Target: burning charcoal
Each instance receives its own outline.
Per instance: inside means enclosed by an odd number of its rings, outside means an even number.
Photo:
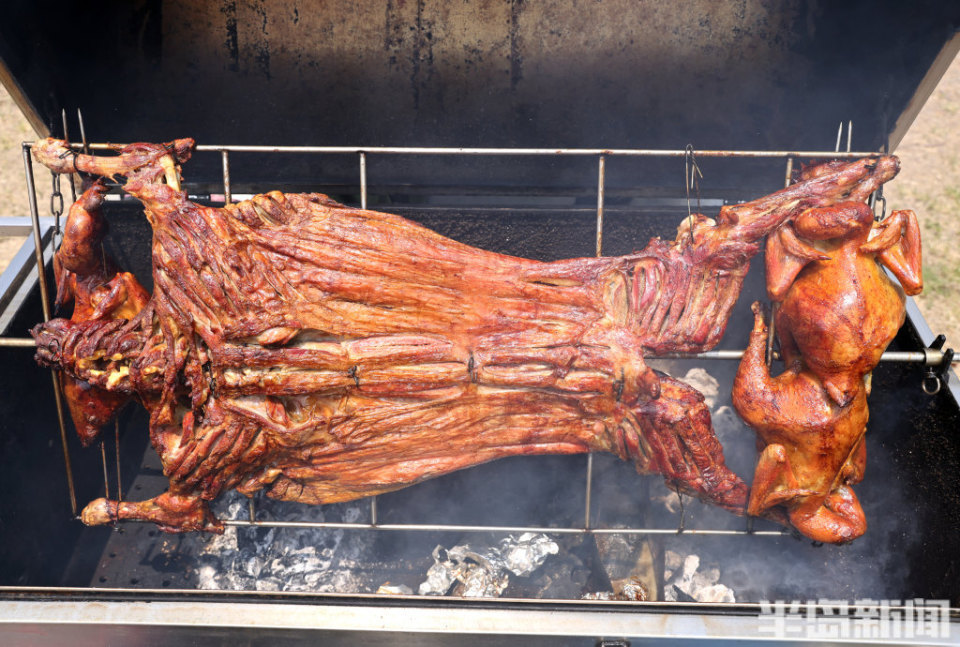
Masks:
[[[329,529],[278,530],[273,528],[229,526],[222,536],[216,536],[199,547],[199,587],[207,589],[283,591],[362,591],[366,585],[350,572],[366,553],[372,553],[373,538],[368,536],[351,537],[351,541],[344,541],[345,531]],[[337,519],[358,519],[362,507],[358,504],[331,506],[325,508],[287,505],[265,500],[258,508],[258,517],[280,519],[295,518],[312,521],[324,521],[327,514]],[[226,518],[245,518],[248,510],[247,499],[232,492],[217,504],[217,513]]]
[[[644,584],[636,579],[625,583],[619,591],[614,596],[615,600],[634,601],[645,601],[649,599],[648,593]]]
[[[647,586],[640,580],[633,577],[628,579],[619,581],[614,585],[615,591],[602,591],[585,593],[581,595],[581,599],[588,600],[606,600],[629,601],[647,601],[653,599],[648,592]]]
[[[216,571],[213,566],[208,565],[204,565],[197,569],[198,583],[198,588],[204,590],[215,590],[220,588],[216,581]]]
[[[610,580],[624,577],[632,568],[636,559],[635,554],[642,539],[621,534],[612,534],[610,535],[599,535],[595,537],[598,552],[605,571]]]
[[[589,570],[579,558],[571,553],[564,552],[544,564],[543,568],[538,571],[539,575],[533,579],[533,589],[532,596],[543,599],[576,599],[580,596],[586,585],[590,575]]]
[[[658,587],[657,570],[654,565],[654,552],[648,539],[630,535],[604,535],[596,537],[597,548],[603,568],[618,599],[637,600],[656,600],[655,596],[650,595],[650,591],[657,591]]]
[[[256,581],[255,587],[257,591],[279,591],[282,589],[281,582],[277,579],[269,578],[271,579],[261,579]]]
[[[606,601],[613,600],[614,596],[613,592],[609,591],[603,591],[601,592],[590,592],[582,594],[581,599],[586,600],[599,600]]]
[[[259,576],[261,571],[263,568],[263,562],[256,557],[250,557],[245,560],[243,565],[245,572],[250,576],[255,578]]]
[[[696,597],[696,601],[707,603],[727,602],[732,603],[736,601],[733,591],[727,587],[721,584],[714,585],[705,587],[699,590]]]
[[[649,580],[648,586],[652,584],[655,589],[653,570],[653,553],[648,539],[634,535],[612,534],[595,536],[598,554],[604,570],[611,583],[631,578],[641,580]]]

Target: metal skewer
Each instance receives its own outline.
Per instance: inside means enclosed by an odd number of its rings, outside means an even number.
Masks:
[[[51,314],[40,230],[39,217],[35,189],[35,185],[29,145],[23,145],[22,152],[26,179],[34,242],[42,309],[45,322],[50,320]],[[72,513],[75,517],[77,513],[77,504],[74,481],[67,437],[63,401],[59,380],[55,371],[51,370],[50,374],[52,379],[62,449],[64,457],[67,482]]]

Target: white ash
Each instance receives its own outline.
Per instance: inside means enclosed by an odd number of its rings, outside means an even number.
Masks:
[[[678,514],[681,509],[681,500],[679,494],[673,490],[668,490],[665,494],[651,497],[652,500],[659,503],[664,506],[665,509],[672,514]]]
[[[700,557],[696,554],[682,555],[673,551],[667,550],[664,555],[664,597],[667,602],[685,601],[689,598],[701,603],[736,602],[734,590],[718,582],[721,576],[720,569],[713,567],[701,569]]]
[[[524,533],[518,537],[510,536],[500,542],[500,550],[505,568],[518,576],[523,577],[529,576],[534,571],[544,562],[549,555],[556,555],[559,551],[559,545],[546,534]]]
[[[208,540],[199,550],[198,585],[200,589],[273,591],[362,592],[368,585],[352,572],[363,553],[368,552],[372,543],[371,534],[349,533],[350,541],[344,541],[347,531],[340,529],[284,529],[228,526],[223,534]],[[325,509],[320,506],[278,507],[279,513],[271,516],[280,521],[303,521],[320,522],[325,520]],[[245,518],[248,504],[245,497],[232,492],[218,516],[229,519]],[[362,521],[365,509],[362,503],[338,505],[339,521],[353,522]]]
[[[520,577],[527,577],[543,564],[550,555],[556,555],[559,551],[559,545],[546,534],[524,533],[518,536],[510,535],[494,546],[462,544],[448,549],[438,546],[433,551],[434,564],[427,572],[425,581],[418,586],[420,595],[443,595],[450,594],[465,597],[499,597],[508,586],[510,573]]]
[[[581,595],[581,599],[586,600],[617,601],[637,601],[641,602],[649,600],[649,595],[646,589],[642,583],[637,581],[631,581],[626,583],[617,591],[606,591],[588,592]]]
[[[692,387],[701,393],[705,398],[705,402],[708,408],[712,411],[716,403],[719,392],[719,381],[702,368],[696,367],[691,369],[682,377],[678,379]]]
[[[377,594],[392,595],[412,595],[413,591],[410,587],[402,584],[398,585],[394,585],[389,582],[385,582],[376,591]]]
[[[582,594],[581,599],[586,600],[595,600],[606,601],[615,600],[615,594],[611,591],[601,591],[597,592],[589,592]]]

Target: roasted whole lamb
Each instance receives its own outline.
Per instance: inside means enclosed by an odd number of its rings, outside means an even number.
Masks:
[[[722,209],[716,222],[700,215],[684,221],[674,242],[653,239],[644,250],[624,257],[575,259],[548,263],[500,255],[463,245],[394,215],[346,207],[322,195],[270,193],[219,209],[193,204],[179,188],[179,164],[190,158],[191,139],[165,145],[135,144],[110,157],[80,156],[55,139],[34,147],[35,158],[55,171],[125,177],[124,190],[141,201],[153,230],[153,296],[130,321],[51,321],[34,328],[38,360],[106,391],[137,394],[150,412],[150,435],[171,484],[167,493],[143,502],[95,500],[82,511],[84,523],[99,524],[121,519],[152,520],[167,531],[222,530],[207,502],[229,487],[250,495],[264,487],[273,498],[310,503],[338,502],[389,491],[465,467],[511,455],[607,451],[634,461],[639,472],[662,474],[671,486],[742,515],[746,504],[746,486],[726,465],[700,393],[644,364],[644,353],[707,350],[719,340],[761,237],[806,209],[866,196],[895,174],[896,158],[882,157],[853,162],[764,198]]]
[[[905,319],[905,292],[913,296],[922,290],[920,233],[916,218],[912,211],[896,211],[883,221],[875,222],[872,210],[861,200],[849,200],[832,206],[807,209],[769,237],[766,252],[768,293],[776,309],[775,326],[787,370],[772,378],[765,361],[767,327],[759,304],[754,304],[755,327],[734,383],[733,404],[743,419],[758,433],[761,452],[750,493],[748,513],[765,516],[778,509],[786,511],[790,523],[806,536],[820,542],[845,543],[865,533],[866,517],[851,486],[862,480],[866,461],[865,438],[871,373]],[[806,178],[830,171],[831,165],[805,170]],[[882,267],[886,266],[900,282],[899,286],[888,278]]]

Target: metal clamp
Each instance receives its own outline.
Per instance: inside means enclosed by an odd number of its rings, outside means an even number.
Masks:
[[[945,335],[940,334],[924,352],[926,359],[923,379],[921,385],[924,392],[931,396],[937,394],[947,382],[955,351],[950,347],[946,351],[942,350],[946,340]]]

